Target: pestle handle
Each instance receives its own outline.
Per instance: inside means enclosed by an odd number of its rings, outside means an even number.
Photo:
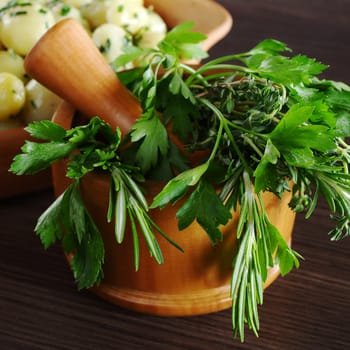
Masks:
[[[141,108],[138,100],[120,81],[99,51],[86,31],[78,21],[71,19],[65,19],[50,28],[31,50],[25,60],[25,67],[27,74],[68,102],[89,118],[98,116],[109,124],[113,129],[119,127],[124,135],[128,133],[135,121],[141,114]]]

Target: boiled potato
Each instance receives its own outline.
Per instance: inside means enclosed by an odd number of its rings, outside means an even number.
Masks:
[[[33,3],[27,2],[27,3],[13,7],[5,11],[4,12],[1,18],[2,23],[1,30],[1,36],[2,42],[5,47],[13,49],[16,53],[25,56],[39,39],[49,28],[55,24],[55,20],[52,12],[38,3]]]
[[[94,0],[66,0],[63,2],[69,6],[71,6],[79,8],[90,3],[96,1]]]
[[[20,114],[20,118],[24,121],[25,124],[35,121],[47,119],[51,119],[54,112],[62,101],[63,100],[32,78],[25,87],[26,101],[24,106]]]
[[[149,48],[153,48],[157,46],[159,42],[163,39],[166,34],[167,30],[166,24],[163,20],[157,13],[153,12],[149,12],[149,21],[147,26],[140,32],[138,44],[140,47]]]
[[[84,18],[86,18],[89,23],[91,28],[95,29],[99,26],[107,22],[106,14],[111,2],[111,0],[96,0],[98,1],[93,1],[82,6],[80,9]]]
[[[19,78],[12,74],[3,71],[0,75],[0,121],[7,121],[14,117],[22,108],[25,102],[25,88],[23,82]]]
[[[89,32],[90,32],[90,27],[88,21],[84,18],[83,18],[82,14],[78,8],[64,4],[63,2],[59,2],[61,3],[56,3],[51,7],[50,8],[54,16],[56,22],[57,22],[66,18],[71,18],[76,20],[82,24],[85,29]]]
[[[14,74],[24,82],[26,81],[26,76],[24,66],[24,59],[13,51],[14,50],[0,50],[0,73],[3,72],[8,72]]]
[[[141,6],[133,6],[125,1],[117,0],[113,0],[108,9],[106,15],[107,22],[119,25],[120,26],[129,32],[133,34],[147,25],[149,17],[147,9]]]
[[[121,27],[111,23],[107,23],[98,27],[92,34],[92,38],[95,44],[108,62],[112,62],[118,56],[123,53],[123,49],[129,40],[130,43],[131,38],[127,34]]]

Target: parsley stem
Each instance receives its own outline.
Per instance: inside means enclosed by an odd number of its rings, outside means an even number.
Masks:
[[[242,59],[240,58],[246,54],[231,54],[233,55],[228,55],[219,57],[211,60],[202,66],[203,67],[213,67],[211,66],[222,64],[223,62],[227,62],[237,60],[241,61]],[[236,66],[241,70],[243,67],[239,65],[240,66]]]
[[[211,109],[219,119],[220,121],[219,128],[217,132],[215,143],[210,155],[208,162],[211,162],[215,157],[220,144],[221,139],[224,125],[224,119],[225,119],[221,112],[211,103],[206,99],[199,99],[199,101]]]
[[[338,144],[344,148],[344,149],[349,150],[350,150],[350,146],[341,138],[337,138]]]
[[[252,135],[265,139],[266,141],[268,137],[265,135],[257,132],[251,129],[247,129],[237,124],[232,121],[231,121],[224,117],[226,121],[229,126],[235,128],[235,129],[240,131],[243,133]]]
[[[210,161],[215,157],[220,141],[221,141],[222,129],[223,128],[227,134],[228,137],[231,142],[234,149],[241,161],[244,166],[245,169],[250,169],[250,168],[238,146],[233,135],[232,134],[230,129],[228,125],[228,121],[227,120],[219,109],[209,101],[206,99],[199,99],[199,101],[205,105],[214,112],[215,115],[219,118],[220,122],[219,131],[216,137],[216,141],[209,159],[208,161]]]
[[[186,82],[189,86],[198,76],[202,76],[205,73],[210,71],[215,72],[215,70],[221,70],[220,75],[221,77],[225,75],[232,75],[232,73],[236,71],[240,72],[251,73],[256,73],[251,69],[249,69],[238,65],[228,64],[220,64],[216,65],[206,64],[196,70],[196,72],[189,77]],[[209,76],[207,80],[211,80],[209,78]]]
[[[263,157],[263,153],[261,151],[255,144],[252,140],[251,138],[246,135],[242,135],[242,137],[247,144],[260,156],[261,159]]]
[[[181,68],[186,72],[190,73],[191,75],[196,73],[196,69],[195,69],[190,66],[186,64],[180,63],[178,66],[178,68]]]
[[[349,174],[349,169],[348,165],[350,158],[350,147],[343,139],[339,138],[337,138],[338,146],[338,152],[342,155],[343,159],[342,164],[343,162],[343,165],[344,173]]]

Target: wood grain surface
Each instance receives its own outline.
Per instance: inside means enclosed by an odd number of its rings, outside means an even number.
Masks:
[[[286,277],[280,278],[265,291],[264,304],[260,309],[261,331],[258,339],[247,331],[245,344],[232,339],[230,310],[202,316],[179,318],[156,317],[132,312],[107,303],[87,291],[78,292],[59,245],[44,251],[33,231],[37,216],[46,208],[53,198],[53,193],[50,190],[0,201],[0,350],[54,349],[85,350],[133,349],[196,350],[252,349],[275,350],[344,350],[350,348],[350,239],[330,244],[327,233],[331,226],[325,206],[321,204],[313,218],[306,220],[300,215],[295,225],[293,247],[306,258],[299,270],[295,270]],[[229,36],[214,48],[211,53],[215,56],[249,49],[262,39],[270,37],[284,41],[292,48],[294,53],[304,53],[330,65],[325,75],[329,79],[340,80],[350,83],[350,0],[292,0],[288,1],[272,0],[220,0],[230,11],[234,19],[234,26]]]

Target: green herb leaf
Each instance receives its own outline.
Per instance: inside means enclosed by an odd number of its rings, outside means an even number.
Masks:
[[[115,213],[117,220],[116,218],[115,229],[115,233],[116,239],[118,243],[122,243],[124,238],[126,223],[127,201],[127,196],[125,188],[124,190],[124,185],[120,185],[116,198]]]
[[[73,182],[66,190],[63,194],[59,196],[39,218],[35,228],[35,231],[40,238],[45,248],[51,246],[57,239],[62,240],[66,253],[73,253],[71,264],[74,276],[79,288],[89,288],[100,281],[103,275],[102,266],[104,259],[104,247],[102,239],[98,230],[86,208],[80,196],[79,189],[79,182]],[[63,229],[65,230],[63,236]]]
[[[286,51],[291,53],[291,51],[290,47],[289,49],[286,44],[280,41],[273,39],[264,39],[246,53],[243,55],[249,57],[249,56],[260,55],[260,54],[274,56]]]
[[[195,220],[201,225],[208,235],[212,243],[215,244],[218,240],[222,240],[222,234],[218,227],[221,225],[225,225],[231,217],[230,211],[224,206],[213,187],[203,180],[202,180],[197,187],[179,210],[175,216],[179,219],[178,224],[180,230],[181,230],[187,227]]]
[[[63,140],[66,134],[66,132],[64,128],[59,125],[48,120],[44,120],[39,122],[34,122],[28,125],[25,129],[30,135],[36,138],[45,140],[49,140],[59,142]]]
[[[87,231],[83,237],[81,243],[77,246],[72,259],[71,264],[76,282],[77,282],[79,289],[89,288],[99,283],[103,277],[103,272],[102,267],[104,260],[104,246],[103,241],[98,230],[91,217],[87,213],[86,215]]]
[[[182,78],[179,74],[175,73],[172,78],[169,85],[169,90],[173,95],[177,95],[179,94],[184,98],[190,100],[194,105],[196,101],[193,95],[193,94]]]
[[[163,40],[158,44],[159,48],[165,52],[170,53],[177,57],[184,59],[199,59],[206,58],[207,54],[203,50],[200,45],[200,42],[207,38],[204,34],[193,31],[194,23],[192,22],[183,22],[178,25],[169,31]]]
[[[112,63],[112,69],[113,67],[116,71],[121,67],[127,66],[127,64],[133,62],[143,56],[151,50],[146,50],[142,48],[136,46],[128,45],[124,46],[124,50],[123,54],[119,55]]]
[[[159,245],[150,226],[150,223],[144,211],[139,208],[134,201],[132,196],[130,199],[133,212],[141,228],[141,230],[146,241],[149,250],[151,254],[157,262],[159,264],[164,263],[164,259]]]
[[[313,77],[327,68],[327,66],[320,63],[315,60],[302,55],[298,55],[290,58],[283,56],[266,56],[258,62],[259,61],[251,59],[247,62],[249,68],[259,71],[259,75],[272,80],[278,83],[281,83],[287,86],[296,85],[301,83],[310,83]]]
[[[57,142],[39,143],[30,141],[26,141],[24,146],[22,148],[23,153],[15,156],[14,160],[11,165],[10,170],[13,173],[18,175],[29,174],[34,174],[40,171],[49,167],[56,161],[63,158],[67,157],[74,149],[75,145],[71,143]]]
[[[69,218],[75,218],[70,220],[70,228],[74,233],[76,237],[79,245],[84,238],[86,227],[90,224],[85,221],[90,219],[86,213],[86,209],[84,205],[83,201],[80,195],[78,185],[72,185],[72,189],[70,195],[69,204],[67,205],[69,212],[68,214]]]
[[[274,189],[278,188],[278,185],[280,181],[279,179],[276,179],[275,166],[274,166],[277,162],[280,156],[280,153],[276,147],[272,143],[271,139],[268,139],[266,145],[264,154],[254,172],[255,180],[254,185],[256,193],[270,189]]]
[[[176,135],[180,140],[186,143],[193,130],[192,125],[192,118],[197,112],[197,105],[193,102],[194,97],[192,93],[190,98],[187,90],[183,92],[180,86],[175,89],[173,86],[172,93],[169,88],[169,80],[165,79],[160,85],[157,95],[157,102],[162,113],[165,123],[172,123],[171,128],[172,133]],[[182,81],[181,85],[186,85],[178,75],[177,76]]]
[[[164,208],[167,204],[171,202],[173,203],[183,197],[187,190],[189,186],[195,186],[207,170],[209,166],[209,163],[205,163],[201,165],[194,168],[192,168],[181,173],[177,176],[168,182],[159,194],[154,198],[151,208],[155,208],[157,207]]]
[[[295,267],[295,268],[299,268],[300,264],[299,259],[302,259],[302,256],[288,246],[284,239],[282,238],[278,232],[276,232],[276,236],[278,237],[278,242],[275,260],[279,267],[282,276],[288,275],[287,274]]]
[[[142,118],[137,121],[132,128],[131,137],[132,142],[137,142],[143,140],[136,154],[136,159],[141,168],[145,171],[149,170],[153,166],[157,163],[158,157],[158,151],[162,154],[166,154],[168,149],[168,137],[167,132],[164,126],[161,122],[157,117],[150,118]]]
[[[55,243],[57,239],[62,239],[62,225],[56,224],[61,221],[62,215],[62,207],[63,193],[42,213],[37,221],[35,228],[35,233],[39,236],[42,243],[45,248],[46,249]]]
[[[65,217],[65,226],[67,239],[65,247],[71,249],[66,253],[73,253],[71,264],[72,270],[79,289],[89,288],[101,281],[103,274],[102,267],[104,260],[104,244],[99,231],[92,218],[86,208],[81,198],[79,188],[79,181],[74,181],[68,188],[64,195],[64,201],[62,201],[62,212]],[[68,240],[71,246],[66,245]]]
[[[306,122],[313,118],[314,106],[293,105],[281,120],[274,130],[269,135],[273,144],[286,157],[291,165],[305,167],[314,165],[314,157],[312,150],[324,152],[331,151],[336,148],[335,135],[328,126],[320,125],[316,125]]]

